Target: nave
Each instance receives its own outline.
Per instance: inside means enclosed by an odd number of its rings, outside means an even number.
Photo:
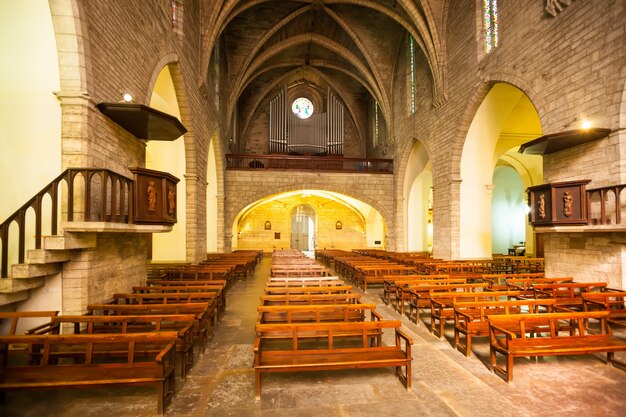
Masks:
[[[576,414],[588,416],[620,416],[626,392],[626,378],[622,370],[607,367],[600,358],[604,355],[516,360],[516,377],[513,383],[507,384],[488,370],[488,340],[476,339],[472,358],[467,358],[451,346],[452,331],[447,327],[445,339],[438,339],[430,333],[422,321],[418,326],[381,301],[382,289],[374,287],[363,295],[363,302],[376,302],[378,312],[386,319],[401,319],[404,331],[413,338],[412,389],[407,391],[394,375],[392,368],[274,374],[264,376],[262,400],[255,402],[252,346],[259,299],[270,271],[271,258],[264,258],[257,267],[253,278],[241,279],[228,291],[226,311],[204,355],[198,357],[184,384],[177,381],[178,393],[164,415],[186,417],[261,416],[294,417],[317,416],[468,416],[564,416]],[[153,388],[116,388],[109,389],[36,391],[11,393],[0,413],[3,417],[70,416],[118,416],[155,417]]]

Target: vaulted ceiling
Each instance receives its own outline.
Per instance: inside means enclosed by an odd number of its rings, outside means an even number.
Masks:
[[[364,109],[368,100],[377,102],[386,121],[390,121],[394,66],[400,48],[410,34],[421,49],[432,74],[433,96],[437,101],[443,97],[443,75],[438,54],[441,48],[437,28],[441,19],[443,1],[399,0],[212,0],[206,15],[206,30],[203,37],[203,64],[208,72],[214,58],[216,46],[223,49],[226,59],[225,115],[230,118],[237,103],[242,113],[252,114],[268,96],[283,86],[304,83],[323,89],[330,87],[340,96],[358,126],[366,123]]]

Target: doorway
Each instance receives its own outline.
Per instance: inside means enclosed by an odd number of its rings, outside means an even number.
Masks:
[[[298,205],[292,210],[291,217],[291,248],[303,251],[311,251],[315,249],[315,224],[316,212],[311,206],[305,205]]]

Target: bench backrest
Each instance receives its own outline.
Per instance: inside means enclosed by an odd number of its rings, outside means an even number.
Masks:
[[[265,324],[257,324],[256,329],[258,344],[264,339],[275,339],[277,334],[291,342],[291,350],[298,350],[300,338],[310,338],[313,333],[317,340],[326,342],[326,348],[330,350],[340,349],[335,344],[335,339],[345,337],[349,337],[359,341],[359,348],[367,348],[371,346],[370,342],[373,335],[378,335],[382,333],[383,329],[390,328],[399,329],[401,325],[400,320],[379,320],[381,321],[347,322],[309,323]]]
[[[112,333],[130,333],[154,331],[177,331],[179,335],[183,335],[191,331],[194,325],[195,315],[191,314],[172,314],[170,315],[137,315],[117,316],[105,315],[101,316],[85,315],[67,315],[54,317],[50,323],[30,329],[26,334],[58,334],[62,325],[67,324],[73,324],[74,334],[86,333],[86,334],[111,332]]]
[[[526,299],[524,300],[495,300],[467,302],[454,302],[453,306],[455,311],[466,315],[473,320],[483,322],[487,320],[487,316],[495,314],[503,314],[532,313],[539,313],[540,308],[545,308],[547,312],[552,312],[557,304],[556,299]]]
[[[146,352],[154,352],[150,357],[152,361],[160,362],[168,352],[174,351],[177,336],[177,332],[150,332],[146,333],[116,334],[47,335],[0,336],[0,346],[13,344],[26,345],[29,352],[41,352],[31,357],[39,366],[60,365],[62,361],[51,360],[55,356],[67,351],[75,361],[81,361],[86,364],[92,363],[95,356],[101,354],[106,356],[107,364],[114,361],[128,363],[132,363],[138,360],[146,360]],[[4,366],[11,366],[12,362],[7,361]],[[114,348],[118,354],[109,354]]]
[[[356,303],[360,302],[361,297],[361,293],[352,293],[331,294],[297,294],[261,295],[261,304],[267,305],[278,304],[321,304]]]
[[[20,311],[18,312],[0,312],[0,335],[14,335],[17,333],[18,325],[25,330],[35,325],[35,323],[39,323],[48,321],[59,314],[59,311]]]
[[[371,320],[380,320],[382,317],[375,312],[376,304],[326,304],[322,305],[259,306],[257,309],[259,315],[257,323],[271,323],[278,322],[282,323],[305,322],[354,321],[364,321],[367,313],[369,310]]]
[[[528,314],[516,314],[488,316],[489,326],[505,333],[512,333],[521,338],[527,338],[527,334],[533,333],[537,328],[541,328],[543,332],[549,333],[551,337],[575,335],[580,336],[590,335],[588,331],[587,321],[591,319],[600,320],[600,325],[598,329],[594,327],[594,331],[592,335],[603,334],[611,334],[611,330],[607,323],[609,315],[609,311],[581,312],[575,312],[571,311],[567,312]]]
[[[193,314],[197,317],[202,317],[208,314],[210,306],[206,303],[193,303],[149,304],[108,304],[102,303],[100,304],[91,304],[87,306],[88,314],[93,315],[110,315],[114,316],[134,314],[142,315],[147,314]]]
[[[210,304],[216,299],[217,295],[215,292],[193,292],[191,293],[171,293],[149,294],[117,293],[113,294],[112,298],[115,303],[120,304],[166,304],[195,303],[205,301]]]

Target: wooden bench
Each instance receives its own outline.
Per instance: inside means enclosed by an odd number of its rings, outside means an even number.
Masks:
[[[429,281],[441,279],[446,279],[450,277],[447,275],[384,275],[383,278],[383,300],[387,306],[391,303],[391,295],[396,293],[396,287],[403,284],[408,283],[425,280],[429,280]]]
[[[176,332],[82,335],[0,336],[0,376],[0,393],[3,398],[7,391],[58,388],[77,388],[119,385],[154,385],[157,389],[158,405],[157,410],[161,415],[174,396],[175,388],[175,352]],[[30,360],[24,360],[21,354],[8,348],[14,344],[26,345],[31,353]],[[151,351],[157,345],[158,351],[147,356],[145,347],[146,343]],[[120,354],[110,354],[114,346]]]
[[[542,272],[538,273],[529,273],[517,274],[509,273],[487,274],[483,274],[482,277],[483,282],[487,282],[490,284],[489,287],[494,290],[507,290],[507,279],[512,280],[518,279],[523,280],[527,280],[531,281],[533,279],[544,278],[545,274]]]
[[[431,292],[430,297],[431,310],[430,314],[431,324],[431,332],[441,338],[444,336],[444,329],[446,321],[454,320],[454,304],[460,302],[494,301],[506,299],[507,300],[514,299],[520,296],[519,291],[495,291],[473,292],[464,292],[456,291],[454,292]]]
[[[265,295],[261,296],[261,305],[299,305],[322,304],[350,304],[360,302],[361,297],[361,293],[342,293],[338,294],[295,294]]]
[[[182,304],[142,304],[128,305],[106,304],[91,304],[87,306],[87,315],[102,316],[114,316],[114,317],[134,315],[185,315],[190,314],[194,315],[194,327],[193,332],[195,340],[197,340],[200,347],[199,351],[202,355],[206,347],[206,342],[210,335],[213,329],[211,307],[206,303],[184,303]]]
[[[0,312],[0,323],[2,329],[4,329],[1,334],[4,335],[15,335],[17,331],[18,325],[22,325],[24,330],[34,326],[34,322],[40,322],[36,324],[47,322],[58,315],[59,311],[19,311],[17,312]],[[8,326],[4,323],[8,321]]]
[[[613,335],[607,321],[609,317],[609,311],[583,312],[577,312],[569,311],[553,313],[501,315],[489,317],[490,335],[490,363],[492,371],[498,374],[507,382],[511,382],[513,378],[513,364],[516,357],[590,354],[597,353],[607,353],[607,364],[616,364],[623,368],[625,364],[614,359],[614,352],[626,350],[626,341]],[[547,334],[541,337],[527,337],[528,329],[533,329],[541,326],[548,329]],[[599,321],[599,326],[591,333],[586,323],[591,319]],[[503,355],[505,359],[505,367],[500,367],[497,362],[497,354]]]
[[[206,303],[208,313],[211,320],[211,329],[217,325],[219,314],[219,295],[213,292],[191,292],[187,293],[170,293],[148,294],[124,293],[113,293],[111,303],[120,305],[123,304],[129,305],[154,304],[183,304]]]
[[[132,292],[138,294],[155,294],[153,295],[176,293],[215,293],[217,302],[216,309],[220,316],[225,313],[226,305],[226,298],[224,289],[225,289],[223,285],[193,285],[195,286],[184,285],[180,286],[176,285],[149,285],[145,286],[132,286]]]
[[[342,282],[338,276],[325,276],[323,277],[270,277],[268,280],[268,284],[273,283],[296,283],[319,282]]]
[[[407,390],[411,388],[411,351],[412,339],[400,330],[400,322],[383,320],[370,322],[278,324],[256,324],[257,335],[254,345],[255,393],[256,400],[261,398],[261,374],[269,372],[289,372],[390,367],[395,367],[397,376],[404,384]],[[385,328],[395,328],[395,345],[391,346],[371,345],[371,333],[382,333]],[[311,333],[315,334],[317,343],[314,349],[306,343],[301,343],[304,336],[310,341]],[[287,333],[285,340],[291,340],[290,346],[286,347],[284,341],[274,344],[276,332],[282,337]],[[402,367],[406,368],[403,376],[401,371]],[[404,341],[404,350],[401,342]]]
[[[626,325],[626,291],[620,291],[608,290],[603,292],[590,292],[581,294],[583,302],[583,307],[584,311],[589,311],[604,310],[609,311],[609,320],[613,323],[621,323]]]
[[[376,304],[360,304],[336,304],[269,306],[263,305],[256,308],[259,314],[257,323],[282,323],[344,321],[344,322],[359,321],[364,321],[369,310],[370,315],[370,321],[381,320],[382,318],[379,314],[375,312]]]
[[[295,279],[288,281],[270,281],[266,283],[266,289],[269,288],[309,287],[327,287],[346,286],[345,282],[337,279],[329,281],[320,281],[312,280],[300,281]]]
[[[193,364],[194,355],[193,348],[193,332],[195,315],[184,315],[168,314],[166,315],[138,315],[116,316],[106,315],[102,316],[86,315],[66,315],[53,317],[50,322],[28,330],[26,334],[33,335],[59,334],[63,327],[63,334],[96,334],[111,333],[115,334],[161,332],[166,331],[170,332],[175,331],[177,335],[176,342],[176,350],[179,355],[179,363],[181,379],[185,379],[188,371]]]
[[[427,293],[432,289],[443,291],[449,291],[457,289],[472,291],[478,289],[482,290],[486,288],[486,284],[468,284],[465,278],[438,278],[431,280],[424,279],[415,281],[403,281],[395,284],[395,309],[404,315],[406,303],[411,299],[410,291]]]
[[[487,318],[502,314],[514,314],[548,312],[553,312],[556,305],[556,300],[552,299],[545,299],[539,300],[529,299],[527,300],[502,300],[486,301],[464,302],[455,302],[453,306],[454,310],[454,346],[468,357],[471,355],[471,346],[473,337],[484,336],[489,336],[489,324]],[[461,344],[461,335],[465,337],[465,344]]]
[[[479,283],[467,284],[464,280],[460,280],[458,283],[450,284],[423,285],[417,286],[412,286],[406,289],[409,299],[409,318],[419,325],[419,318],[422,310],[430,309],[431,307],[430,299],[433,294],[438,293],[444,293],[457,292],[461,294],[468,292],[481,292],[481,293],[487,289],[488,285],[487,283]]]
[[[550,283],[546,284],[540,283],[533,284],[534,298],[553,298],[557,299],[557,305],[572,309],[583,310],[583,304],[582,293],[603,292],[607,286],[607,282],[568,282],[564,283]]]
[[[352,291],[354,288],[350,285],[341,285],[337,286],[327,286],[283,287],[265,287],[265,295],[285,295],[308,294],[331,294],[348,293]]]

